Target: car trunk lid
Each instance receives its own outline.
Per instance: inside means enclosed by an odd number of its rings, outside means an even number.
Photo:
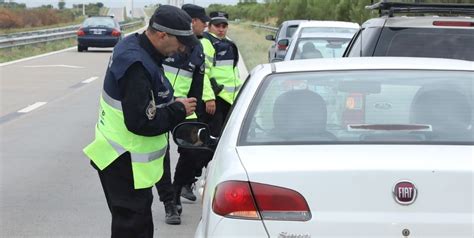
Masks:
[[[296,145],[291,146],[245,146],[237,148],[239,156],[251,182],[271,185],[291,189],[301,194],[307,201],[311,214],[310,221],[292,221],[264,220],[265,226],[271,237],[309,237],[319,235],[339,235],[343,236],[372,235],[400,237],[400,235],[409,233],[425,236],[472,236],[473,216],[473,162],[474,149],[470,146],[420,145]],[[399,200],[411,199],[410,205],[397,202],[397,195]],[[413,188],[418,191],[415,197]]]

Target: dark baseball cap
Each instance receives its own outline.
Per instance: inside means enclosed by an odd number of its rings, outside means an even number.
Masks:
[[[207,16],[204,8],[193,4],[185,4],[180,8],[183,10],[192,18],[197,18],[204,22],[208,22],[211,20],[209,16]]]
[[[165,32],[169,34],[177,37],[178,41],[187,46],[192,47],[200,43],[197,38],[194,34],[192,28],[192,18],[183,10],[177,7],[169,5],[161,5],[154,13],[150,19],[149,25],[154,29],[161,32]]]
[[[218,24],[223,23],[228,24],[228,14],[225,12],[219,11],[215,11],[210,13],[210,17],[211,19],[210,24]]]

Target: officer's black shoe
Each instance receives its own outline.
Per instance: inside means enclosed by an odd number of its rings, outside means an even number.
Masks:
[[[186,184],[188,185],[184,185],[181,190],[181,196],[191,201],[196,201],[197,198],[196,197],[193,192],[193,190],[191,186],[191,184]]]
[[[168,201],[164,203],[165,209],[165,214],[166,212],[165,219],[165,223],[168,224],[173,225],[177,225],[181,224],[180,214],[178,212],[177,207],[174,201]]]

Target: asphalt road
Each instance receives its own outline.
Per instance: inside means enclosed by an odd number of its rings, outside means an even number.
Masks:
[[[96,171],[91,167],[82,150],[93,138],[98,109],[98,102],[107,63],[112,49],[92,49],[79,54],[74,47],[64,51],[33,59],[0,65],[0,237],[110,237],[110,216]],[[182,225],[172,226],[164,224],[164,210],[154,189],[153,217],[155,225],[155,237],[192,237],[200,218],[201,211],[200,200],[192,204],[184,203]],[[177,159],[176,148],[172,147],[172,169]],[[241,63],[241,75],[244,80],[247,73]]]

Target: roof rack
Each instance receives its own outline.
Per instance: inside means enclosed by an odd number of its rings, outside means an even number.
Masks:
[[[379,10],[379,15],[393,17],[394,13],[438,13],[454,15],[459,14],[474,16],[474,4],[458,4],[436,3],[416,3],[396,2],[392,2],[388,0],[382,0],[374,4],[367,6],[366,5],[366,9],[375,10]]]

